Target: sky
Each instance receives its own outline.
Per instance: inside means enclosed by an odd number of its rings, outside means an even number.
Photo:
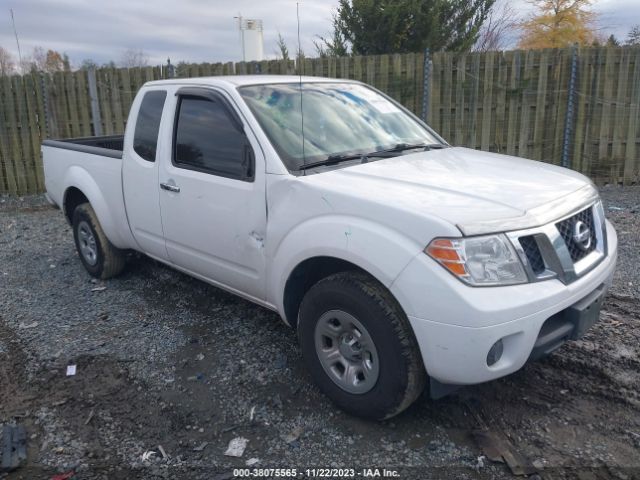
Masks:
[[[194,62],[239,61],[242,57],[236,17],[240,12],[245,18],[262,19],[264,27],[264,49],[266,57],[275,58],[277,35],[279,31],[288,43],[290,52],[295,52],[297,44],[296,1],[292,0],[80,0],[0,0],[0,45],[17,57],[17,50],[9,10],[13,9],[23,56],[28,55],[36,46],[68,53],[73,65],[77,66],[85,59],[91,59],[100,64],[112,60],[118,63],[126,49],[142,49],[148,56],[151,64],[165,63],[169,56],[174,64],[180,61]],[[640,0],[595,0],[594,9],[600,14],[599,26],[602,33],[613,34],[623,40],[632,26],[640,23]],[[302,49],[310,56],[315,52],[312,41],[319,35],[328,36],[331,25],[331,14],[339,0],[300,1],[300,20]],[[524,16],[531,10],[526,0],[509,0]]]

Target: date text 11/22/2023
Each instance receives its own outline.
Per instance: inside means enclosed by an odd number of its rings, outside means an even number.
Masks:
[[[288,478],[296,478],[300,473],[304,473],[305,477],[310,478],[354,478],[358,477],[363,478],[399,478],[400,474],[397,470],[382,468],[364,468],[360,469],[348,468],[309,468],[302,470],[294,468],[261,468],[259,469],[233,469],[233,476],[236,478],[271,478],[275,477]]]

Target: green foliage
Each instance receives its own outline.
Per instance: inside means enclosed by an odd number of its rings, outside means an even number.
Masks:
[[[334,57],[341,57],[349,55],[349,49],[347,41],[343,32],[340,27],[340,22],[336,13],[334,13],[332,21],[333,29],[331,38],[327,38],[320,36],[318,36],[319,41],[315,41],[313,42],[319,57],[325,57],[329,56]]]
[[[615,36],[614,34],[611,34],[607,40],[606,45],[607,46],[620,46],[620,42],[619,41]]]
[[[98,68],[98,64],[92,59],[88,58],[89,59],[83,59],[80,66],[80,69],[85,70],[94,69]]]
[[[429,48],[434,51],[444,50],[453,51],[469,51],[478,38],[480,29],[496,0],[340,0],[334,21],[334,39],[343,38],[342,45],[350,44],[352,53],[358,55],[416,52]]]
[[[287,46],[286,42],[280,33],[279,31],[278,33],[277,46],[277,56],[283,60],[287,61],[290,59],[289,54],[288,46]]]

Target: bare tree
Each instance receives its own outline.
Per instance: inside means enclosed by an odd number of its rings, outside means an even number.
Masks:
[[[473,51],[482,52],[503,50],[509,47],[510,39],[510,35],[518,26],[520,20],[516,11],[512,3],[507,0],[503,0],[495,3],[481,28],[478,39],[473,47]]]
[[[630,46],[640,46],[640,23],[639,25],[635,25],[630,31],[628,34],[627,40],[626,44]]]
[[[36,46],[32,51],[31,55],[26,56],[23,60],[22,72],[33,71],[45,71],[46,63],[46,51],[41,46]]]
[[[45,49],[37,45],[33,50],[30,56],[24,57],[21,70],[24,72],[37,71],[52,73],[66,70],[68,66],[68,56],[51,49],[45,51]],[[67,61],[65,63],[65,57],[67,57]]]
[[[323,43],[321,38],[317,39],[319,40],[312,40],[314,47],[315,48],[317,57],[322,58],[328,57],[327,49]]]
[[[124,51],[121,57],[120,64],[121,66],[129,68],[136,67],[146,67],[149,63],[149,58],[148,54],[141,49],[133,49],[131,48]]]
[[[15,73],[15,69],[16,65],[10,52],[2,47],[0,47],[0,76],[7,76]]]

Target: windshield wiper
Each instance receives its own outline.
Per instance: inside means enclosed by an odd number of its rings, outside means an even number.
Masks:
[[[377,151],[374,153],[390,153],[401,152],[407,150],[422,149],[426,151],[434,149],[442,149],[448,146],[444,144],[428,144],[420,143],[414,144],[402,143],[398,143],[394,147],[387,149]]]
[[[325,166],[334,165],[342,162],[351,160],[360,159],[369,156],[369,154],[363,153],[358,153],[354,154],[336,154],[330,155],[326,158],[322,160],[304,164],[299,167],[299,170],[304,170],[320,166]]]
[[[330,155],[326,158],[322,160],[301,165],[298,170],[304,170],[320,166],[325,166],[334,165],[346,161],[360,159],[362,163],[366,163],[369,158],[390,157],[390,154],[397,153],[407,150],[422,149],[426,151],[434,149],[440,149],[448,147],[444,144],[426,144],[422,143],[418,144],[414,144],[400,143],[389,149],[378,150],[368,153],[336,154]]]

